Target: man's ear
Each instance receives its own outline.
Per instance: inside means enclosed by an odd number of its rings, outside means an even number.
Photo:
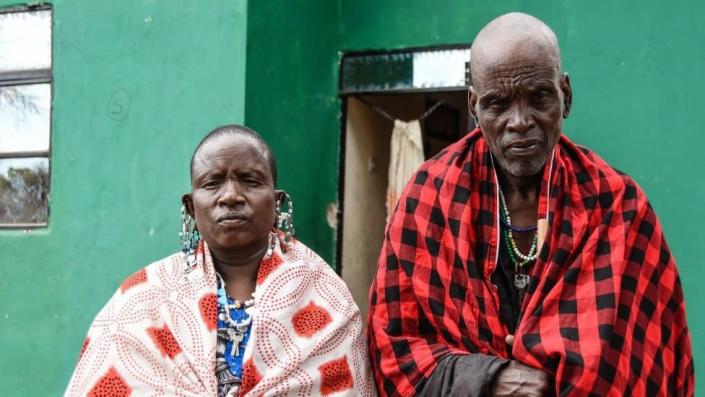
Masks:
[[[471,85],[468,89],[468,110],[470,115],[475,121],[476,127],[479,127],[476,111],[477,99],[477,95],[473,86]]]
[[[187,212],[191,217],[195,219],[195,213],[193,205],[192,194],[190,193],[185,193],[184,195],[183,193],[181,200]]]
[[[563,118],[567,118],[570,112],[572,104],[572,89],[570,83],[570,79],[567,73],[564,73],[560,81],[560,88],[563,93],[563,101],[564,107],[563,114]]]

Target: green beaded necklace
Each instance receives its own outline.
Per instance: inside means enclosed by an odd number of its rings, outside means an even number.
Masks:
[[[528,254],[524,255],[519,249],[514,238],[510,227],[503,228],[505,244],[511,260],[515,265],[515,271],[514,284],[517,289],[522,290],[529,284],[529,276],[521,272],[524,266],[536,260],[538,256],[537,247],[537,234],[534,235],[530,249]],[[509,211],[503,194],[501,188],[498,188],[500,199],[500,216],[507,225],[511,225],[511,220]]]

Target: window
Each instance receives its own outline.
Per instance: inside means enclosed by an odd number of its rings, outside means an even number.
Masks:
[[[434,92],[464,90],[470,85],[469,65],[470,55],[470,47],[466,45],[454,45],[428,49],[406,49],[390,51],[373,51],[346,54],[341,60],[341,70],[340,91],[342,95],[358,94],[411,92],[430,91]]]
[[[52,76],[51,45],[51,9],[47,7],[14,7],[0,10],[0,228],[13,228],[42,227],[48,225],[49,205],[50,148]]]

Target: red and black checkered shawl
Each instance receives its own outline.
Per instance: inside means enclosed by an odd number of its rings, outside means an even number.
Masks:
[[[388,226],[377,273],[371,288],[368,337],[378,391],[384,396],[409,396],[434,370],[439,359],[448,354],[470,354],[478,352],[516,360],[551,373],[554,378],[557,395],[631,395],[668,396],[693,395],[693,365],[683,297],[677,270],[654,212],[641,189],[629,177],[617,171],[593,153],[562,136],[544,173],[539,204],[539,219],[547,219],[549,228],[524,299],[514,345],[510,353],[504,340],[509,331],[500,319],[498,294],[489,277],[498,263],[499,221],[497,180],[488,146],[478,129],[425,163],[411,179]]]

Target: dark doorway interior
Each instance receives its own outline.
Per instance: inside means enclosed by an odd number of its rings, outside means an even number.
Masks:
[[[474,127],[468,118],[467,105],[467,79],[454,87],[402,87],[398,84],[385,84],[379,73],[374,73],[376,84],[380,89],[344,94],[341,146],[340,194],[341,208],[338,225],[338,270],[350,289],[365,317],[367,309],[368,290],[376,270],[387,218],[385,205],[390,157],[390,142],[395,119],[409,121],[421,118],[424,157],[428,159],[463,136]],[[397,69],[392,74],[399,75],[399,66],[395,63]],[[343,66],[341,73],[346,72]]]

